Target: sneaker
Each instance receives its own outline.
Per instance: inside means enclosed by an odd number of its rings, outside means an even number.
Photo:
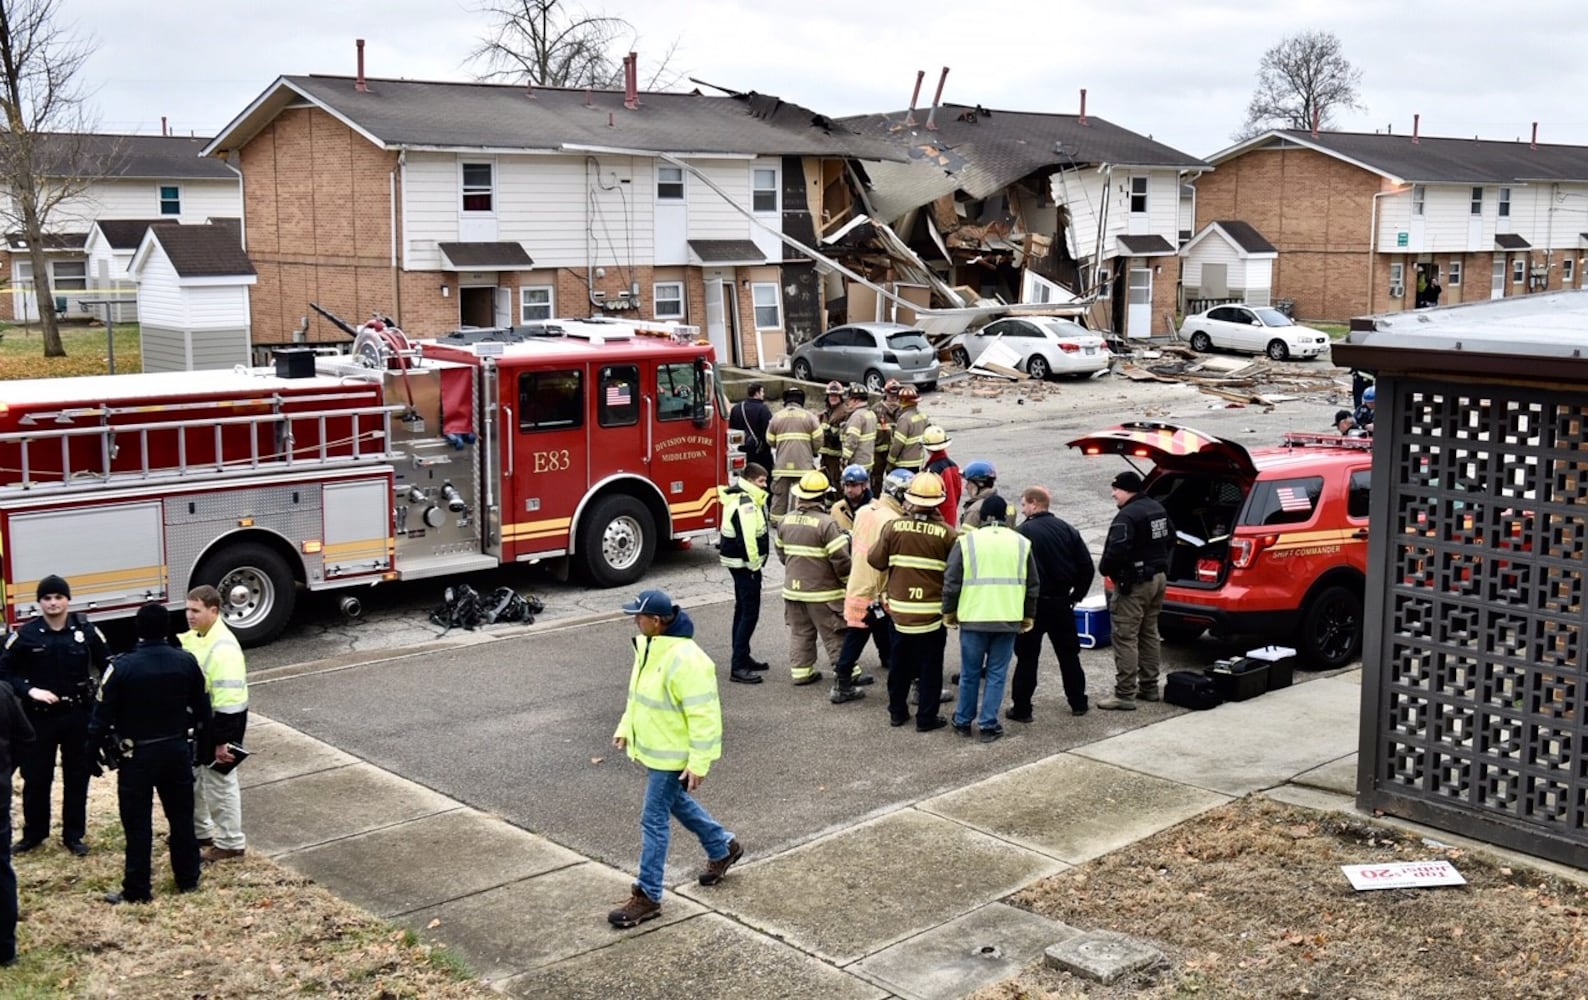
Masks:
[[[994,742],[1003,737],[1004,731],[1001,727],[994,729],[983,728],[980,732],[979,741],[983,743],[989,743]]]
[[[794,686],[806,686],[820,682],[823,678],[823,673],[819,671],[814,671],[802,678],[796,679],[792,682]]]
[[[244,857],[245,849],[233,849],[214,846],[201,849],[201,861],[210,863]]]
[[[728,869],[742,858],[744,853],[742,846],[736,838],[731,838],[728,845],[728,853],[723,858],[716,860],[708,860],[706,868],[700,875],[698,880],[701,885],[708,886],[717,884],[721,882]]]
[[[935,716],[923,721],[918,720],[916,728],[918,732],[924,733],[934,731],[948,726],[948,720],[940,716]]]
[[[867,694],[852,687],[848,688],[843,688],[835,685],[830,692],[830,702],[835,705],[863,699]]]
[[[733,670],[730,674],[730,681],[739,683],[750,684],[759,684],[763,682],[763,678],[757,673],[747,670]]]
[[[1005,714],[1007,720],[1015,722],[1026,723],[1030,724],[1033,720],[1032,710],[1028,709],[1021,711],[1011,708]]]
[[[960,724],[956,722],[952,724],[955,732],[962,737],[970,738],[975,734],[971,724]]]
[[[1136,707],[1134,700],[1127,698],[1113,697],[1096,701],[1096,707],[1103,710],[1120,711],[1135,711]]]
[[[631,889],[631,897],[625,905],[610,911],[607,918],[610,924],[616,928],[623,929],[630,928],[659,916],[661,911],[661,903],[652,900],[636,886]]]

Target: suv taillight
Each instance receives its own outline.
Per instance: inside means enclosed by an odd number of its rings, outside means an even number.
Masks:
[[[1276,535],[1233,537],[1230,542],[1231,562],[1235,568],[1244,569],[1250,567],[1260,553],[1278,540]]]

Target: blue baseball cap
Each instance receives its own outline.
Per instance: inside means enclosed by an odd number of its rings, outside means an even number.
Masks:
[[[675,613],[676,605],[665,591],[654,589],[643,591],[633,600],[623,606],[621,611],[630,615],[650,615],[667,618]]]

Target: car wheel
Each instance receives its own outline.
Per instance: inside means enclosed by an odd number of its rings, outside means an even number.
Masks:
[[[1051,371],[1048,361],[1040,355],[1032,355],[1027,362],[1027,370],[1032,379],[1041,381],[1047,378]]]
[[[950,355],[953,362],[962,368],[970,368],[970,360],[967,349],[960,347],[956,347],[951,350]]]
[[[792,373],[794,378],[801,381],[812,381],[812,370],[808,361],[802,358],[794,362],[792,368]]]
[[[1318,669],[1336,669],[1346,666],[1358,655],[1362,639],[1363,621],[1363,603],[1358,594],[1343,586],[1330,586],[1315,596],[1304,610],[1299,641],[1302,664]]]
[[[1266,353],[1269,358],[1276,361],[1286,361],[1289,357],[1289,350],[1287,345],[1281,340],[1276,338],[1267,345]]]
[[[864,373],[863,383],[867,390],[874,394],[881,394],[885,385],[885,380],[879,371],[873,369],[869,369]]]
[[[1190,345],[1193,350],[1199,353],[1209,353],[1212,349],[1212,344],[1211,339],[1207,333],[1203,331],[1195,331],[1190,338]]]
[[[1187,644],[1199,638],[1206,630],[1205,626],[1180,619],[1161,616],[1158,623],[1159,635],[1163,641],[1172,644]]]

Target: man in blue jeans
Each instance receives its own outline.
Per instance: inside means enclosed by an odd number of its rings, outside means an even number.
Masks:
[[[721,717],[714,663],[693,640],[693,620],[661,590],[646,590],[621,610],[635,618],[638,633],[626,709],[613,735],[613,745],[647,768],[647,784],[641,820],[642,852],[638,876],[627,903],[609,912],[608,920],[616,928],[630,928],[660,915],[664,873],[670,839],[670,820],[674,817],[700,840],[709,860],[698,881],[703,885],[716,885],[744,853],[740,842],[691,797],[721,753]]]
[[[952,721],[956,732],[967,737],[973,735],[971,722],[976,721],[982,743],[994,742],[1004,734],[998,718],[1017,634],[1033,628],[1039,589],[1038,575],[1030,543],[1025,537],[1007,527],[1008,507],[1004,497],[991,493],[980,502],[980,526],[961,534],[950,552],[944,577],[943,606],[945,624],[960,629],[961,664],[958,701]]]

